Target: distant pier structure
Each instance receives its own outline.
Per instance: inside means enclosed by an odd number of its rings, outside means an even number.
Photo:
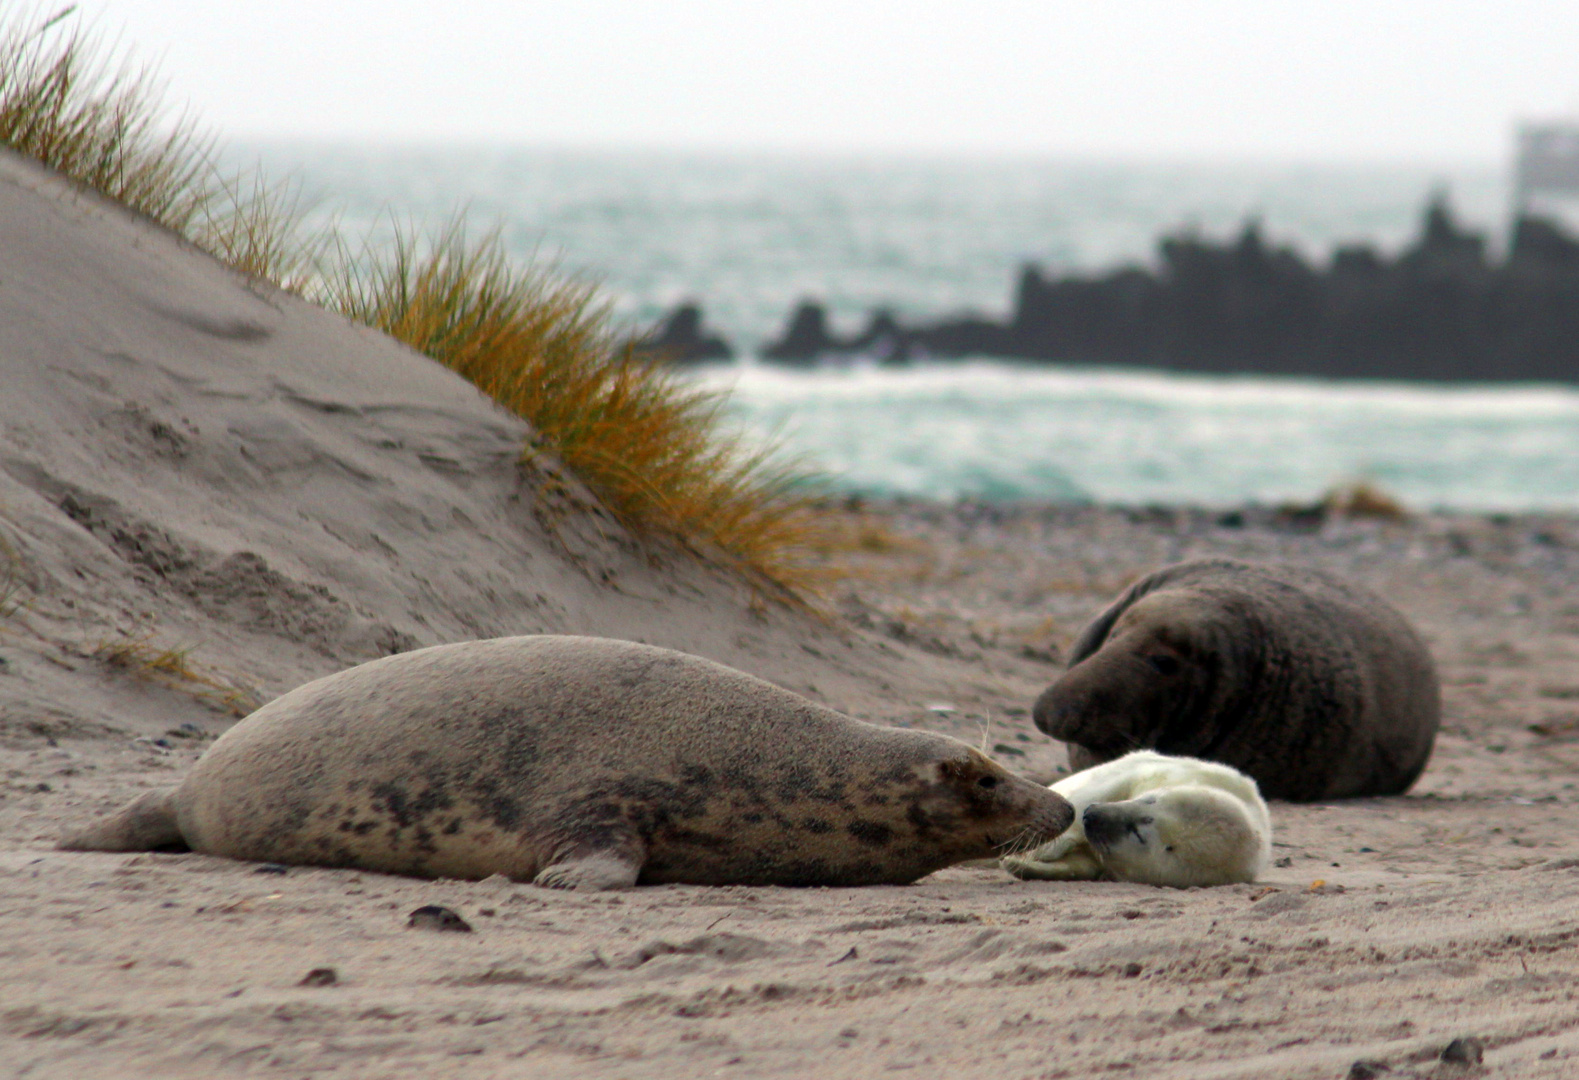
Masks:
[[[1579,207],[1579,120],[1523,124],[1517,131],[1513,194],[1515,219],[1532,215],[1551,216],[1566,219]]]

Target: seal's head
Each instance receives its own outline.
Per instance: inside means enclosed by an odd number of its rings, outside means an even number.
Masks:
[[[1208,886],[1251,881],[1262,871],[1267,855],[1267,836],[1252,823],[1241,800],[1219,789],[1198,784],[1163,789],[1126,801],[1091,804],[1080,817],[1087,842],[1097,854],[1108,874],[1120,880],[1172,887]]]
[[[950,863],[975,858],[991,858],[1015,851],[1028,850],[1062,833],[1074,820],[1074,810],[1062,796],[1026,779],[1014,775],[971,746],[948,739],[952,744],[932,759],[913,767],[914,780],[903,784],[896,805],[904,822],[899,831],[936,848]]]
[[[1250,614],[1188,590],[1169,590],[1142,596],[1105,623],[1094,624],[1076,646],[1073,665],[1038,698],[1032,713],[1037,726],[1052,737],[1084,749],[1089,755],[1070,758],[1080,768],[1141,748],[1155,748],[1174,754],[1197,753],[1217,736],[1211,728],[1212,719],[1225,714],[1218,697],[1235,689],[1235,680],[1222,678],[1225,669],[1236,665],[1241,643],[1255,638],[1238,625]]]

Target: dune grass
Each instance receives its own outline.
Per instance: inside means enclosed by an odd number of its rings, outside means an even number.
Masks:
[[[260,177],[226,176],[216,164],[215,143],[189,114],[174,114],[163,104],[163,89],[153,69],[123,59],[118,63],[103,61],[103,43],[80,27],[72,4],[46,17],[0,2],[0,142],[177,232],[247,274],[298,290],[310,280],[308,270],[316,245],[299,237],[297,204],[289,187],[266,185]]]
[[[206,182],[210,147],[188,116],[167,124],[158,84],[149,69],[129,66],[109,67],[94,60],[92,44],[71,20],[74,4],[35,24],[25,12],[12,12],[0,29],[0,142],[47,164],[91,188],[181,231],[201,209],[209,193]]]
[[[213,708],[236,717],[242,717],[255,710],[261,703],[257,692],[226,672],[193,661],[191,648],[158,643],[154,630],[142,629],[99,642],[90,655],[106,664],[126,672],[136,679],[189,694]]]
[[[785,585],[807,585],[821,520],[801,472],[774,461],[768,451],[751,451],[726,432],[720,418],[721,396],[696,390],[618,331],[593,286],[510,264],[495,230],[472,242],[458,218],[428,242],[400,230],[386,251],[364,259],[340,258],[324,286],[326,304],[409,345],[458,372],[535,428],[543,445],[528,448],[527,455],[547,450],[598,493],[626,524],[640,531],[658,531],[726,556]]]
[[[244,175],[225,177],[215,163],[214,145],[188,115],[169,116],[150,68],[101,62],[102,44],[76,27],[72,7],[43,19],[14,13],[0,23],[0,142],[160,222],[248,276],[264,279],[372,326],[455,370],[533,426],[538,438],[523,454],[555,454],[632,532],[666,536],[797,593],[816,585],[825,540],[806,470],[780,460],[772,449],[750,448],[721,421],[722,398],[696,391],[621,332],[595,287],[536,268],[512,266],[495,230],[472,242],[459,218],[426,238],[405,229],[385,248],[351,245],[331,231],[307,235],[291,190]]]

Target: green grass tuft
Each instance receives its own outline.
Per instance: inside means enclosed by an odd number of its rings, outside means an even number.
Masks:
[[[14,15],[0,24],[0,142],[168,226],[241,272],[295,291],[384,332],[453,369],[533,426],[542,444],[525,453],[552,452],[634,532],[666,535],[796,591],[817,582],[823,526],[808,492],[809,474],[767,449],[749,448],[720,422],[721,397],[696,391],[621,335],[594,286],[509,263],[496,230],[471,243],[459,219],[428,239],[400,231],[389,249],[357,253],[332,231],[306,237],[294,191],[245,176],[224,177],[216,167],[213,143],[185,114],[168,121],[151,69],[95,61],[101,45],[77,29],[70,6],[44,20]]]

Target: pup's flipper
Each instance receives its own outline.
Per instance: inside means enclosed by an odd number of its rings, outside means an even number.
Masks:
[[[1104,868],[1094,852],[1082,838],[1067,834],[1031,852],[1021,855],[1007,856],[1001,860],[1001,865],[1009,874],[1022,879],[1063,880],[1096,880],[1104,876]]]
[[[586,844],[575,845],[538,873],[533,883],[542,887],[584,890],[607,890],[629,888],[635,885],[643,865],[645,854],[645,846],[632,835],[594,845]]]

